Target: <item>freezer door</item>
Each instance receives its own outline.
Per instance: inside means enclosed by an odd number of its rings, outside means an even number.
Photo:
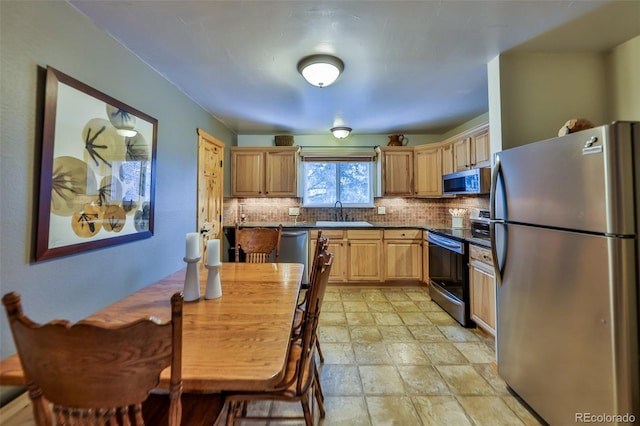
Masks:
[[[634,240],[629,238],[612,238],[525,226],[497,224],[496,229],[502,243],[497,252],[507,251],[501,266],[503,278],[497,294],[497,341],[498,373],[516,393],[551,425],[574,424],[579,413],[618,414],[634,413],[638,419],[638,364],[637,279],[632,260],[635,255]]]
[[[640,149],[638,137],[640,126],[625,122],[620,122],[591,129],[561,137],[538,142],[497,153],[495,158],[494,177],[495,186],[492,191],[492,208],[493,218],[512,222],[618,235],[635,235],[634,195],[633,186],[634,164],[632,143],[636,146],[636,151]],[[635,141],[631,134],[636,131]]]

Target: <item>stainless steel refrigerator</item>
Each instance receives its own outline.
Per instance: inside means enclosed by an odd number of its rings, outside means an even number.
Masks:
[[[632,416],[640,423],[639,362],[639,274],[640,254],[638,238],[640,226],[640,122],[616,122],[611,124],[506,150],[496,154],[492,177],[491,206],[491,228],[497,284],[497,355],[498,373],[515,393],[550,425],[562,425],[584,422],[623,424]]]

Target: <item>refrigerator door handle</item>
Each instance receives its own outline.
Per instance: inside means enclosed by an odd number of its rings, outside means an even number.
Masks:
[[[494,166],[492,172],[490,196],[490,232],[491,246],[494,270],[495,270],[496,280],[498,286],[502,286],[503,270],[500,264],[504,265],[504,262],[500,262],[501,256],[499,256],[496,235],[496,224],[504,224],[504,220],[496,220],[495,218],[498,181],[502,175],[501,161],[499,153],[496,152]],[[504,240],[506,244],[506,234]],[[504,200],[504,194],[500,194],[502,195]]]

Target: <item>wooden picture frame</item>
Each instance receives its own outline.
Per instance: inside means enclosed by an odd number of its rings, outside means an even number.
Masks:
[[[35,260],[39,261],[151,237],[153,233],[156,155],[157,120],[51,67],[47,67],[46,79],[40,185]]]

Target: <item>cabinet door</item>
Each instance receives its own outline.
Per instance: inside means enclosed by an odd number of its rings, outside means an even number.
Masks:
[[[455,172],[462,171],[470,169],[471,164],[470,157],[470,138],[465,138],[457,141],[453,143],[454,169]]]
[[[382,244],[380,240],[348,240],[347,255],[348,262],[347,275],[349,281],[382,281],[382,263],[381,248]]]
[[[263,189],[262,185],[264,177],[264,162],[263,157],[264,153],[260,151],[231,151],[232,171],[232,196],[245,197],[259,196],[263,195]]]
[[[470,281],[471,317],[476,323],[492,335],[495,335],[496,319],[496,302],[495,278],[491,266],[473,259],[470,263],[469,274]]]
[[[471,165],[475,168],[487,167],[491,165],[491,158],[490,145],[489,134],[488,129],[481,133],[477,134],[472,137],[472,143],[471,147],[472,155]]]
[[[442,195],[442,148],[432,148],[430,149],[416,149],[414,153],[414,175],[415,195],[420,196],[438,196]]]
[[[422,252],[421,241],[405,240],[406,241],[396,240],[385,241],[386,268],[385,279],[394,280],[422,280]]]
[[[297,196],[297,160],[295,151],[285,151],[283,152],[266,152],[266,162],[265,166],[266,170],[265,195],[274,197],[285,196]]]
[[[443,146],[442,149],[442,175],[450,174],[454,172],[454,167],[453,142]]]
[[[382,173],[383,179],[383,195],[390,196],[409,196],[413,195],[413,149],[399,149],[401,150],[383,151],[383,161],[382,165],[383,169]]]

